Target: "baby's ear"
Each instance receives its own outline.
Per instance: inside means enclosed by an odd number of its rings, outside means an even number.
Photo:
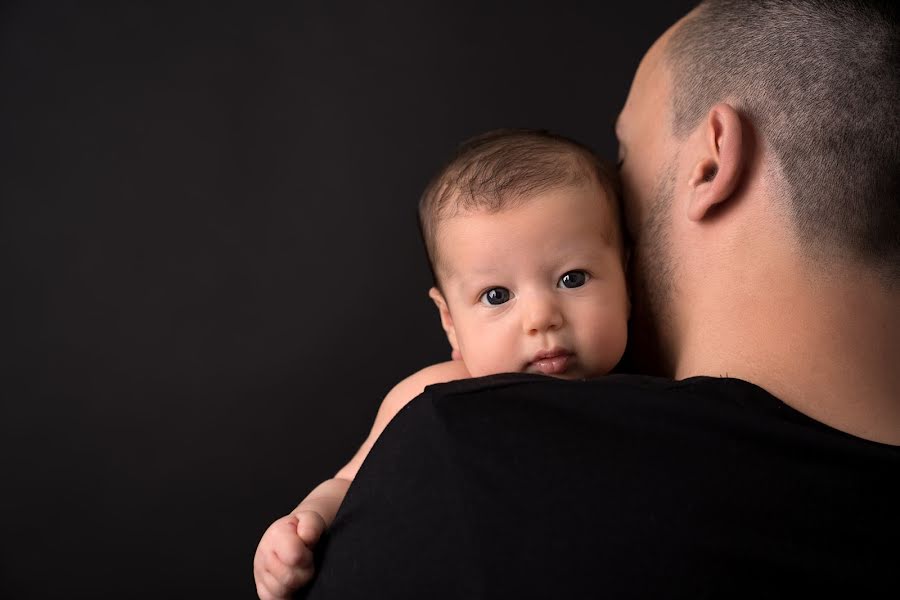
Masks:
[[[452,317],[450,313],[448,305],[443,295],[437,287],[431,287],[428,293],[429,297],[433,300],[439,312],[442,326],[445,332],[454,354],[459,354],[459,349],[455,329]]]

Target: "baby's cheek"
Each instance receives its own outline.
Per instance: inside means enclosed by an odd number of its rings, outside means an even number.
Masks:
[[[491,357],[485,356],[484,347],[484,343],[478,340],[478,336],[470,334],[472,332],[459,332],[458,338],[462,359],[468,371],[472,377],[478,377],[491,374],[491,367],[490,363],[485,361]]]
[[[501,373],[521,371],[524,365],[520,363],[521,355],[520,347],[521,341],[520,330],[516,328],[515,323],[507,319],[503,319],[490,323],[482,322],[470,327],[465,328],[460,339],[460,346],[464,361],[468,370],[473,377],[477,377]]]
[[[468,356],[464,354],[464,360],[467,368],[473,377],[479,377],[501,373],[516,372],[522,368],[515,362],[517,355],[514,350],[503,343],[502,336],[498,335],[496,340],[485,340],[481,343],[470,347],[471,351]]]
[[[593,365],[602,374],[612,369],[620,360],[624,352],[627,339],[627,319],[610,314],[607,319],[597,322],[594,327],[586,328],[581,333],[583,342],[589,347]]]
[[[477,377],[485,376],[510,371],[511,369],[502,361],[498,355],[489,351],[487,353],[483,347],[477,352],[473,352],[470,360],[466,359],[466,366],[472,376]]]

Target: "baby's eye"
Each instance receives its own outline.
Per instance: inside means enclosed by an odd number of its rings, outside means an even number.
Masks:
[[[576,288],[584,285],[589,277],[586,272],[579,270],[569,271],[562,276],[559,281],[559,286],[567,288]]]
[[[494,305],[499,305],[508,302],[510,298],[510,293],[508,289],[501,287],[496,287],[488,290],[482,294],[480,299],[483,304]]]

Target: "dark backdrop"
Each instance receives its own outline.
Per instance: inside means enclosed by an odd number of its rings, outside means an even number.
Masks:
[[[367,3],[305,2],[21,2],[0,3],[0,258],[2,289],[0,423],[0,595],[4,598],[68,598],[253,597],[251,561],[261,531],[349,458],[364,438],[382,395],[403,376],[449,355],[435,312],[426,296],[429,279],[415,224],[415,204],[423,184],[462,138],[499,126],[541,126],[578,138],[613,159],[612,121],[624,100],[634,69],[646,48],[691,2],[628,2],[609,9],[599,2],[496,3],[422,2]]]

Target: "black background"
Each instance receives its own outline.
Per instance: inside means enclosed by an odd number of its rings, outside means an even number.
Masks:
[[[341,466],[364,438],[382,396],[398,379],[450,353],[426,293],[430,280],[415,224],[415,205],[422,187],[460,140],[500,126],[544,127],[578,138],[612,160],[616,152],[611,127],[643,52],[692,2],[629,2],[610,7],[598,2],[495,3],[423,2],[356,3],[316,2],[0,2],[0,265],[2,272],[0,427],[0,596],[7,598],[254,597],[251,560],[263,529]]]

